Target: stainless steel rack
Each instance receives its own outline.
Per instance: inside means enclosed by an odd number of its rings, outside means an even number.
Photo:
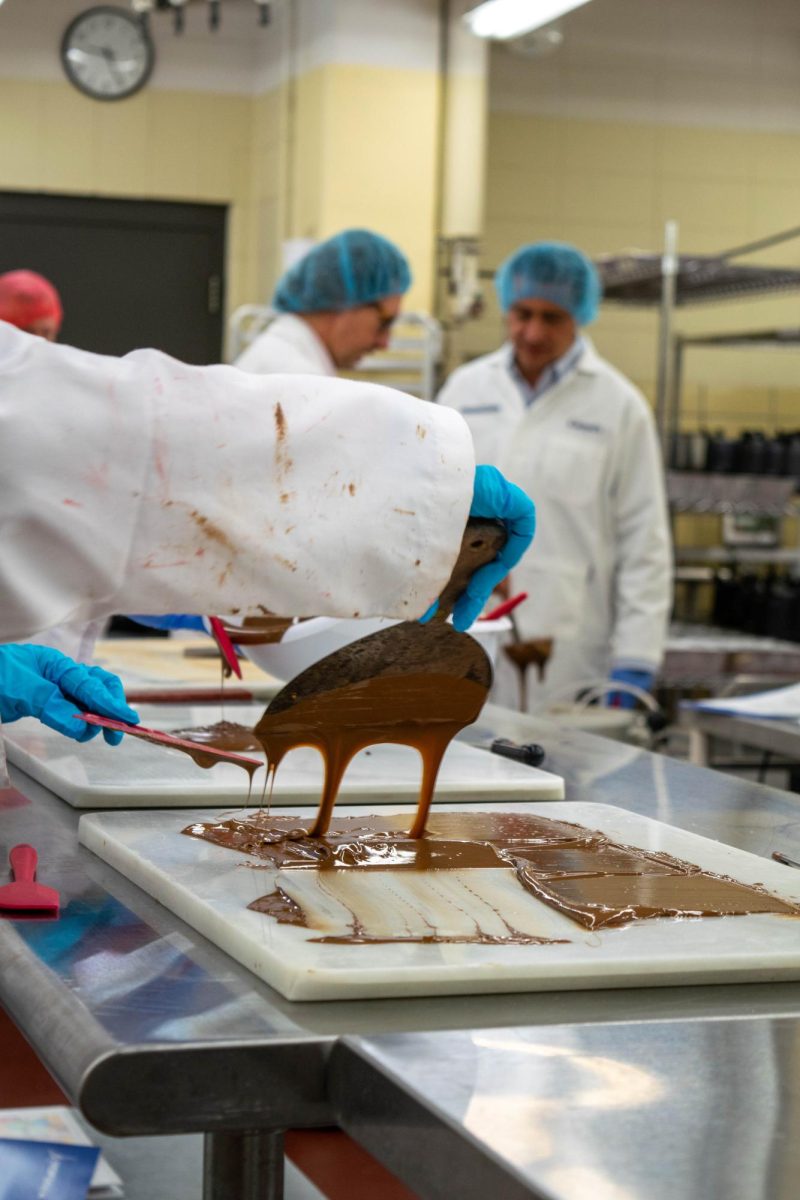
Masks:
[[[689,345],[708,345],[789,347],[800,342],[800,330],[747,331],[737,334],[684,338],[671,332],[675,309],[693,304],[800,290],[800,270],[767,265],[747,266],[733,260],[800,237],[800,226],[711,255],[678,255],[678,222],[668,221],[665,226],[664,249],[662,255],[634,253],[604,256],[595,261],[604,284],[605,301],[631,307],[660,307],[656,403],[656,419],[666,453],[679,418],[682,359],[684,348]]]

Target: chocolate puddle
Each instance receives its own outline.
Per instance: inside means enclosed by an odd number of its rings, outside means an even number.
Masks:
[[[776,897],[757,885],[746,885],[662,852],[649,852],[614,842],[601,832],[579,825],[527,814],[481,813],[435,813],[430,816],[425,839],[414,839],[397,827],[402,819],[375,815],[333,819],[325,837],[311,837],[302,829],[300,817],[259,812],[246,819],[191,824],[183,833],[247,854],[280,871],[316,869],[319,873],[371,869],[425,872],[506,867],[514,870],[516,880],[530,895],[586,929],[616,928],[659,917],[694,918],[740,915],[765,912],[800,918],[800,907]],[[519,932],[506,922],[507,937],[476,930],[472,936],[440,936],[433,927],[429,935],[375,936],[354,913],[349,933],[313,939],[324,942],[475,942],[485,944],[544,944],[554,940]],[[275,890],[248,906],[282,922],[310,928],[307,913],[278,883]]]

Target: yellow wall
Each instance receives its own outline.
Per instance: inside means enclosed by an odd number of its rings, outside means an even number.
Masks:
[[[346,227],[363,226],[374,229],[396,242],[410,258],[415,280],[407,301],[408,307],[430,311],[432,303],[436,172],[436,141],[437,79],[434,71],[335,64],[328,64],[300,77],[287,87],[294,87],[291,185],[286,236],[322,239]]]
[[[228,309],[252,297],[253,265],[248,253],[245,224],[250,200],[252,100],[244,96],[149,89],[128,100],[112,104],[91,101],[66,83],[0,80],[0,187],[9,190],[28,190],[103,196],[229,203]]]
[[[482,267],[493,267],[520,243],[547,237],[574,242],[592,255],[629,249],[660,250],[665,219],[677,219],[682,252],[712,253],[800,224],[800,135],[624,122],[582,120],[496,112],[490,116],[486,194],[486,220]],[[744,427],[797,427],[800,410],[800,352],[693,350],[688,352],[683,412],[686,428],[708,424],[735,432]],[[591,331],[599,349],[652,397],[655,379],[657,319],[655,310],[626,311],[609,305]],[[800,293],[779,297],[692,307],[679,311],[675,327],[687,333],[800,325]],[[487,312],[481,322],[466,327],[457,340],[457,355],[462,359],[495,347],[501,337],[501,321],[490,282],[486,285]],[[800,239],[742,261],[800,266]]]
[[[242,224],[241,257],[246,267],[242,286],[239,290],[244,303],[266,303],[281,269],[281,245],[287,226],[287,191],[286,182],[289,159],[289,145],[287,131],[289,96],[285,85],[263,93],[252,100],[251,174],[248,201]],[[232,266],[237,260],[236,255],[232,254]]]
[[[430,309],[434,231],[436,75],[427,71],[332,65],[316,69],[255,97],[195,91],[149,89],[128,100],[113,104],[91,101],[66,83],[0,79],[0,188],[103,196],[229,203],[227,282],[227,314],[240,304],[266,302],[281,268],[281,242],[290,237],[323,238],[348,225],[369,225],[399,243],[411,259],[416,279],[410,305]]]

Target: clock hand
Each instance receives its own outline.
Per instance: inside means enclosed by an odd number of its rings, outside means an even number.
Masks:
[[[112,80],[115,85],[123,85],[127,82],[124,77],[117,68],[116,61],[112,53],[105,56],[105,63],[109,74]]]

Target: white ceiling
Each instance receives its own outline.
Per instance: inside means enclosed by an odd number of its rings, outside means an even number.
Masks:
[[[565,36],[561,47],[545,57],[527,60],[498,45],[492,51],[491,100],[493,109],[569,116],[792,130],[800,128],[800,0],[594,0],[557,23]]]

